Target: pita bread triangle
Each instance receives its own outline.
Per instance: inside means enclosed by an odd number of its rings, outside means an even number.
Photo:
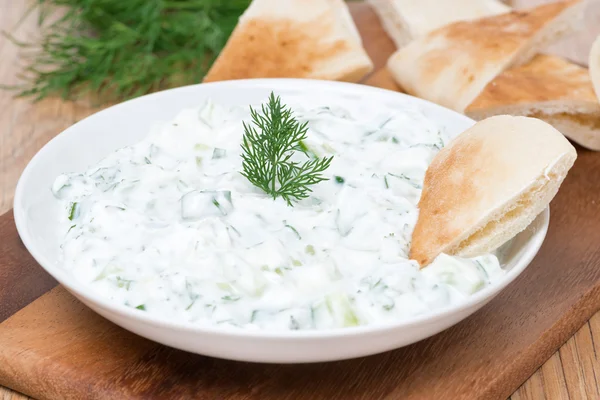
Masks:
[[[242,16],[224,48],[205,77],[204,82],[236,79],[277,77],[325,79],[329,80],[358,81],[373,69],[373,65],[362,45],[361,39],[347,7],[343,0],[254,0]]]
[[[478,96],[488,83],[503,71],[511,66],[524,64],[536,54],[537,50],[570,30],[570,25],[580,20],[584,4],[579,0],[567,0],[543,5],[526,11],[516,11],[471,21],[457,22],[443,27],[413,41],[393,54],[388,62],[388,67],[399,84],[409,93],[461,112]]]
[[[494,79],[465,111],[467,115],[477,120],[500,114],[528,116],[539,118],[549,123],[569,138],[583,146],[593,150],[600,150],[600,104],[594,90],[588,69],[579,66],[557,56],[538,55],[530,63],[507,70]]]
[[[427,265],[442,253],[467,257],[472,257],[492,252],[523,230],[544,210],[555,195],[577,156],[574,148],[563,135],[547,123],[535,118],[500,115],[479,122],[455,138],[435,156],[426,173],[419,205],[419,215],[412,237],[410,258],[416,260],[422,267]]]

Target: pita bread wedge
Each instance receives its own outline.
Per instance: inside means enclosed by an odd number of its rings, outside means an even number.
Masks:
[[[411,41],[445,25],[458,21],[471,20],[492,15],[496,15],[510,11],[510,7],[497,0],[455,0],[451,1],[429,0],[367,0],[379,17],[384,29],[395,43],[399,49]]]
[[[590,75],[594,88],[597,97],[600,101],[600,36],[598,36],[592,45],[589,57],[589,69]]]
[[[388,67],[395,79],[409,93],[461,112],[478,96],[487,84],[503,71],[511,66],[524,64],[534,56],[537,50],[570,30],[570,24],[579,21],[584,4],[578,0],[567,0],[543,5],[527,11],[516,11],[471,21],[456,22],[441,28],[413,41],[393,54],[388,62]]]
[[[205,78],[204,82],[250,78],[289,77],[350,81],[357,82],[373,69],[373,64],[363,48],[361,39],[344,0],[254,0],[242,16],[223,50],[214,63]]]
[[[600,150],[600,104],[595,94],[588,70],[556,56],[539,55],[527,64],[507,70],[491,81],[473,103],[467,107],[465,113],[472,118],[479,120],[495,115],[505,114],[536,117],[549,123],[569,138],[583,146],[593,150]]]
[[[419,217],[413,233],[410,256],[423,267],[427,265],[442,253],[467,257],[472,257],[493,251],[526,228],[549,203],[556,193],[576,158],[576,151],[566,138],[550,125],[538,119],[525,117],[495,116],[479,122],[458,136],[437,154],[427,170],[419,206]]]

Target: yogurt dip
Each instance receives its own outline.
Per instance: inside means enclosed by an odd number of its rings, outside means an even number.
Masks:
[[[58,175],[51,190],[64,209],[59,228],[65,233],[60,246],[63,267],[88,287],[112,301],[169,319],[236,329],[295,330],[327,329],[404,320],[467,300],[468,296],[501,278],[504,272],[493,254],[467,260],[442,254],[431,265],[420,271],[417,263],[408,259],[411,236],[418,214],[418,202],[425,171],[437,152],[451,139],[443,126],[436,125],[417,108],[395,109],[334,98],[317,105],[302,98],[282,98],[309,128],[305,146],[309,155],[335,157],[325,173],[328,180],[313,186],[311,196],[290,206],[282,198],[272,199],[241,175],[241,143],[244,131],[242,121],[249,122],[249,107],[223,107],[208,100],[199,108],[183,110],[173,121],[157,127],[142,142],[116,151],[84,172]]]

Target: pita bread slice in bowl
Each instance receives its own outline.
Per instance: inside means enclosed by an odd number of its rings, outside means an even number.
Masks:
[[[508,12],[512,8],[497,0],[455,0],[451,1],[427,0],[367,0],[380,19],[384,29],[399,49],[415,38],[421,37],[438,28],[457,21],[470,20]]]
[[[579,21],[583,8],[583,2],[576,0],[569,0],[542,5],[527,11],[516,11],[471,21],[457,22],[443,27],[415,40],[392,55],[388,61],[388,67],[398,83],[409,93],[461,112],[481,93],[487,84],[503,71],[511,66],[525,64],[536,54],[538,50],[571,30],[571,26]]]
[[[465,113],[472,118],[479,120],[495,115],[505,114],[536,117],[548,122],[570,139],[587,148],[600,151],[600,104],[594,90],[590,76],[591,71],[556,56],[538,55],[530,62],[522,66],[509,69],[490,82],[474,102],[467,107]]]
[[[437,154],[427,170],[419,205],[419,217],[413,233],[409,258],[416,260],[422,267],[426,266],[442,253],[467,257],[472,257],[494,251],[527,227],[548,205],[557,192],[577,156],[574,148],[564,136],[550,125],[538,119],[503,115],[492,117],[477,123],[457,137]]]
[[[323,79],[356,82],[360,80],[373,69],[373,65],[362,45],[361,38],[344,1],[340,0],[254,0],[242,16],[224,48],[205,77],[204,82],[252,78],[272,78],[277,77]]]

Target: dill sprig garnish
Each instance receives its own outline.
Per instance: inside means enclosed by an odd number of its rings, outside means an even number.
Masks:
[[[274,198],[281,197],[291,206],[293,200],[300,200],[306,198],[312,190],[310,186],[329,179],[323,176],[322,172],[328,168],[333,158],[314,158],[301,163],[291,160],[296,151],[303,153],[308,157],[302,142],[306,138],[308,127],[306,122],[301,124],[295,119],[291,110],[282,105],[280,97],[271,93],[267,104],[262,104],[262,114],[250,107],[252,124],[243,123],[245,133],[242,142],[242,175],[252,183]]]
[[[36,0],[34,7],[38,7],[41,36],[40,41],[22,42],[5,32],[6,36],[29,53],[25,56],[28,64],[20,74],[21,84],[9,87],[18,91],[21,96],[33,96],[38,99],[57,94],[67,99],[73,99],[85,94],[108,101],[126,99],[150,92],[180,85],[200,82],[217,55],[223,47],[236,24],[239,17],[249,4],[251,0]]]

